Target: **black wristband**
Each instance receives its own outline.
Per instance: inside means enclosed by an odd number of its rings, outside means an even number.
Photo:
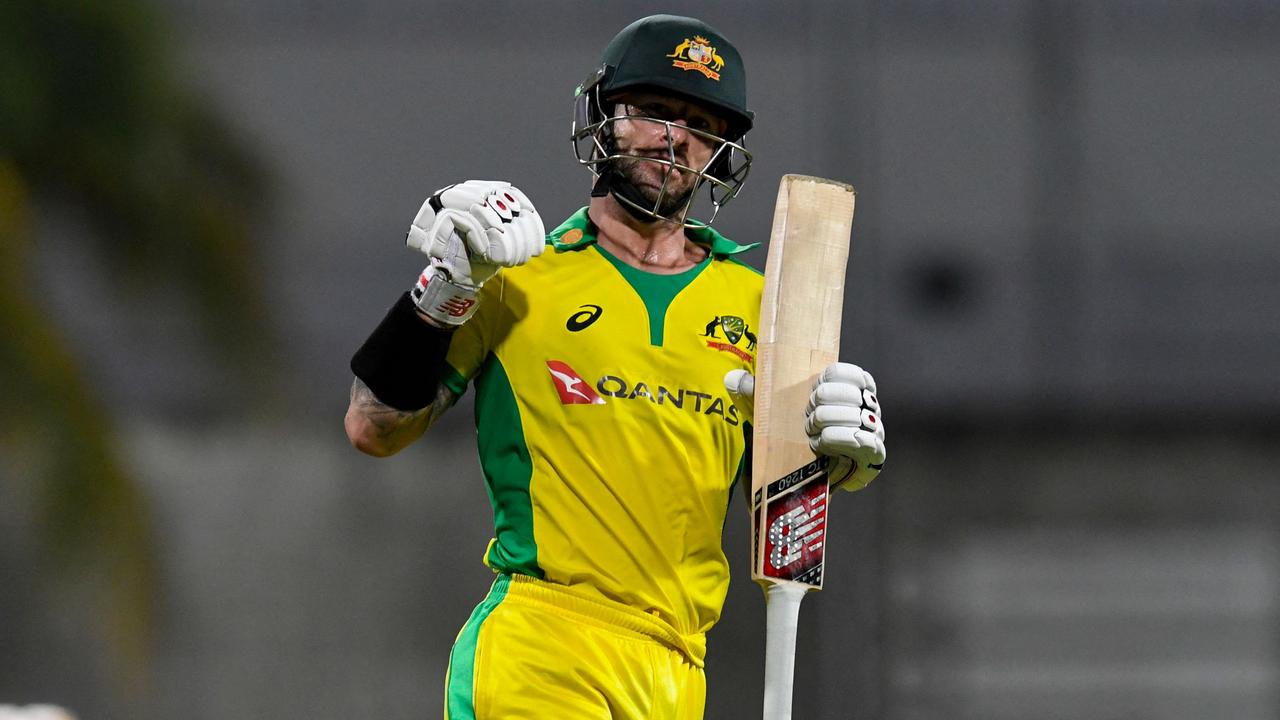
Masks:
[[[419,314],[407,291],[391,308],[381,322],[351,359],[352,372],[369,387],[380,402],[398,410],[407,411],[420,410],[431,403],[446,372],[445,360],[453,332],[431,326]]]

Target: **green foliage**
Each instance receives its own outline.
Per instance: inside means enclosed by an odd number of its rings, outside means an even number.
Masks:
[[[147,632],[153,617],[153,555],[144,500],[121,466],[111,438],[110,421],[90,389],[31,278],[32,206],[35,198],[54,197],[78,206],[94,229],[79,240],[102,245],[94,255],[110,260],[112,277],[145,289],[154,277],[189,290],[213,345],[227,358],[260,356],[269,340],[251,254],[250,230],[262,211],[267,189],[263,170],[206,102],[177,82],[173,55],[164,43],[162,18],[143,0],[10,0],[0,3],[0,327],[0,383],[7,395],[0,407],[0,449],[39,455],[39,516],[50,561],[68,573],[89,568],[103,576],[106,621],[126,678],[139,679],[146,665]]]

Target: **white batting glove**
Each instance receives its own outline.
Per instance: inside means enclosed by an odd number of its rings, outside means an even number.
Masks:
[[[723,380],[730,398],[744,422],[753,422],[754,408],[754,376],[745,369],[735,369],[728,372]]]
[[[405,244],[430,256],[431,261],[420,277],[411,294],[419,309],[434,320],[449,325],[460,325],[475,313],[479,288],[501,268],[519,265],[540,254],[545,246],[545,228],[534,206],[522,192],[507,182],[473,180],[440,189],[423,203],[407,234]]]
[[[829,474],[831,486],[850,491],[862,489],[878,475],[886,458],[885,435],[874,379],[868,372],[855,365],[837,362],[828,366],[817,378],[806,409],[805,429],[814,452],[831,458]]]
[[[827,367],[816,379],[806,410],[805,429],[815,453],[832,458],[828,473],[831,487],[852,491],[862,489],[878,475],[886,457],[885,438],[874,378],[856,365],[836,362]],[[748,422],[752,422],[754,406],[754,376],[745,369],[735,369],[726,374],[724,381],[727,392],[742,417]]]

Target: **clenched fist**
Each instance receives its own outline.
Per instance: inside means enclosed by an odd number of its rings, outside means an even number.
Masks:
[[[545,228],[530,199],[508,182],[472,180],[442,188],[423,203],[407,234],[405,244],[430,256],[431,260],[412,292],[413,299],[423,313],[440,323],[458,326],[475,312],[479,287],[501,268],[519,265],[540,254],[545,246]]]
[[[874,378],[866,371],[855,365],[837,362],[828,366],[816,379],[806,410],[805,429],[814,452],[832,458],[829,474],[831,486],[851,491],[862,489],[878,475],[886,458],[885,433]]]

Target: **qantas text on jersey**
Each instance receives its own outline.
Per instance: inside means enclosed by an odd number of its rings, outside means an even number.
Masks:
[[[562,404],[602,404],[606,401],[600,396],[630,400],[648,400],[652,405],[673,407],[678,410],[708,415],[719,415],[728,425],[737,426],[741,420],[737,407],[727,398],[688,388],[670,389],[660,384],[652,384],[641,381],[632,382],[615,375],[605,374],[598,379],[594,388],[588,386],[583,378],[566,363],[550,359],[547,364]]]

